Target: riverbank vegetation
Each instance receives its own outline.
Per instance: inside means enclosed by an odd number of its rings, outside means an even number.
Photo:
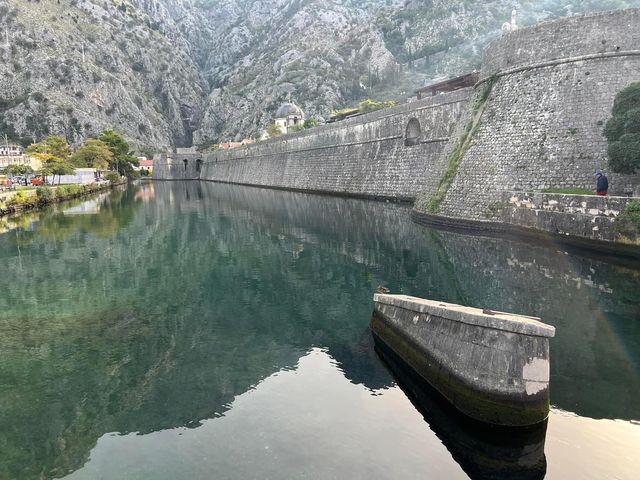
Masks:
[[[34,190],[19,190],[12,196],[4,200],[0,200],[0,216],[8,215],[41,208],[47,205],[85,196],[94,193],[112,188],[112,187],[126,183],[126,179],[113,172],[115,175],[107,182],[87,184],[73,184],[54,186],[42,186],[38,187]]]
[[[41,173],[46,176],[52,176],[54,184],[56,175],[59,182],[61,176],[74,174],[76,168],[92,168],[97,171],[112,170],[120,176],[125,176],[129,178],[137,178],[137,173],[134,168],[138,164],[138,160],[133,154],[127,141],[119,134],[112,130],[105,130],[96,138],[89,139],[74,152],[64,137],[53,135],[40,142],[30,145],[27,149],[27,153],[42,163]]]

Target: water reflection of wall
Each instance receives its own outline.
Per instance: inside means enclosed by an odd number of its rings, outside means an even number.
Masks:
[[[552,342],[552,404],[594,418],[640,418],[640,408],[634,400],[640,393],[640,327],[637,323],[640,313],[640,271],[636,267],[615,265],[599,259],[568,254],[559,247],[555,249],[537,247],[529,243],[432,231],[410,224],[406,207],[398,205],[220,185],[204,185],[203,203],[220,212],[243,211],[253,222],[284,226],[304,242],[321,242],[322,246],[376,270],[375,275],[396,291],[483,307],[539,316],[557,328],[556,338]],[[187,185],[186,189],[199,187]]]
[[[96,439],[106,432],[150,431],[188,424],[223,413],[229,401],[272,373],[292,365],[311,347],[325,347],[348,378],[376,390],[393,382],[373,353],[367,332],[373,289],[383,282],[395,291],[542,316],[559,329],[552,348],[552,401],[562,408],[595,417],[639,418],[637,402],[627,400],[640,393],[636,372],[638,331],[632,325],[637,316],[638,271],[516,243],[430,231],[409,223],[407,208],[397,205],[214,184],[159,183],[149,203],[137,202],[135,192],[111,197],[103,210],[119,221],[107,228],[96,218],[79,221],[60,216],[45,217],[35,226],[0,236],[0,256],[6,272],[0,279],[0,383],[0,442],[3,446],[0,477],[57,475],[82,465]],[[601,408],[606,394],[610,409]]]

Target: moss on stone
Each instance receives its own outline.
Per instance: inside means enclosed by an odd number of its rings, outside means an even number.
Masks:
[[[512,400],[487,393],[482,394],[476,389],[462,381],[447,367],[440,365],[438,361],[406,335],[390,326],[378,312],[374,311],[371,322],[371,329],[378,340],[397,355],[419,375],[437,390],[460,411],[466,415],[483,422],[500,425],[523,426],[537,424],[547,418],[549,411],[549,401],[548,396],[535,395],[525,401],[518,401]]]
[[[462,158],[469,147],[471,141],[479,129],[481,124],[481,118],[490,96],[493,87],[497,80],[497,76],[491,76],[485,83],[482,91],[475,101],[470,121],[467,124],[463,133],[456,143],[447,160],[447,167],[443,176],[440,181],[436,190],[426,205],[425,208],[428,213],[435,214],[440,213],[440,208],[456,176]]]
[[[628,203],[624,211],[616,217],[616,228],[621,234],[632,235],[636,235],[640,234],[640,200],[633,200]]]

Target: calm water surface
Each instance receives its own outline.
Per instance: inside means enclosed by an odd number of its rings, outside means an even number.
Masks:
[[[406,479],[525,478],[636,479],[640,470],[640,268],[518,242],[433,231],[411,224],[405,206],[213,184],[151,183],[13,221],[1,221],[0,247],[0,478],[141,479]],[[542,317],[558,330],[551,344],[551,392],[553,408],[547,425],[522,435],[471,426],[428,390],[378,358],[368,330],[374,289],[380,284],[406,294]]]

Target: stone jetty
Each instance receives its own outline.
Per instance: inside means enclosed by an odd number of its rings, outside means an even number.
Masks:
[[[463,413],[479,421],[504,426],[526,426],[543,422],[549,414],[549,339],[555,335],[554,327],[542,323],[539,318],[474,308],[402,295],[375,294],[371,329],[378,344],[391,350]]]

